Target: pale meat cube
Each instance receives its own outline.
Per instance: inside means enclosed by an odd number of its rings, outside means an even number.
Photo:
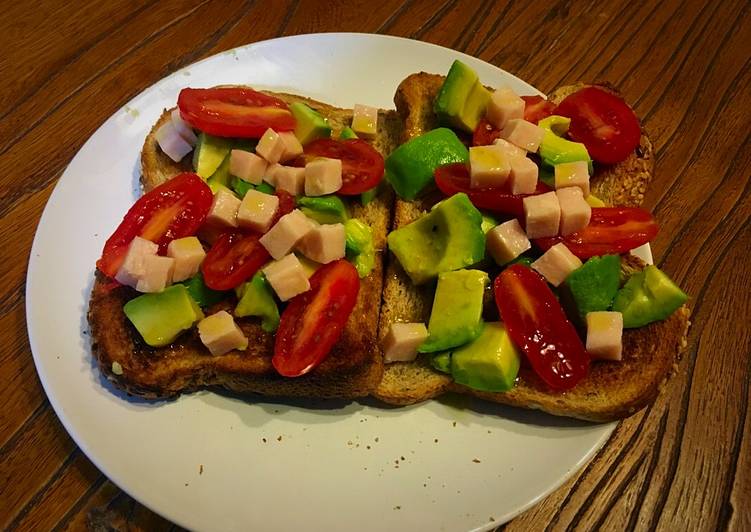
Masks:
[[[263,272],[272,288],[275,292],[281,301],[286,301],[310,289],[310,284],[306,272],[298,258],[293,254],[288,254],[281,259],[273,262],[264,268]]]
[[[499,148],[494,146],[475,146],[469,148],[470,174],[470,187],[475,188],[498,187],[502,186],[507,180],[511,168],[507,157]]]
[[[176,130],[185,141],[193,147],[197,142],[197,137],[189,124],[182,119],[179,109],[176,108],[171,111],[171,120]]]
[[[278,133],[269,128],[267,129],[259,140],[256,149],[256,153],[270,163],[278,163],[284,152],[286,145]]]
[[[156,255],[160,246],[150,241],[137,236],[130,243],[122,264],[116,273],[115,278],[121,284],[135,288],[139,280],[145,273],[144,261],[146,257]]]
[[[586,318],[587,328],[586,349],[590,355],[595,358],[617,361],[622,360],[622,344],[623,318],[621,312],[600,311],[587,313]]]
[[[511,119],[506,124],[501,133],[501,137],[516,146],[524,149],[529,152],[536,152],[538,149],[544,134],[544,130],[536,125],[522,119]]]
[[[268,165],[265,159],[253,153],[242,150],[232,149],[230,156],[230,173],[244,181],[257,185],[261,184]]]
[[[498,138],[493,141],[493,145],[497,147],[510,158],[525,158],[527,154],[526,150],[512,144],[506,140],[502,138]]]
[[[276,177],[283,167],[280,163],[275,163],[273,164],[269,164],[267,167],[263,177],[263,181],[276,188]]]
[[[345,253],[346,234],[343,223],[318,225],[314,228],[303,237],[298,245],[297,249],[308,258],[318,263],[325,264],[344,257]]]
[[[237,220],[240,227],[247,228],[260,233],[265,233],[270,228],[273,218],[277,211],[279,204],[279,198],[275,195],[267,194],[254,190],[248,190],[240,205],[237,214]]]
[[[512,194],[531,194],[535,192],[537,185],[539,168],[531,159],[524,157],[520,158],[515,158],[510,160],[509,182],[511,187]]]
[[[172,277],[173,282],[179,282],[191,278],[197,273],[202,262],[206,254],[198,238],[193,236],[172,240],[169,244],[167,250],[167,256],[175,260],[173,276]]]
[[[359,136],[369,139],[373,138],[377,134],[378,112],[378,108],[360,104],[355,104],[353,111],[352,128],[355,133]]]
[[[305,181],[305,168],[282,166],[275,171],[276,189],[286,191],[293,195],[301,195],[304,193]]]
[[[175,262],[174,258],[155,255],[145,256],[143,261],[144,271],[143,275],[139,278],[135,288],[138,292],[149,293],[159,292],[172,283],[172,279]]]
[[[531,244],[526,234],[520,224],[518,220],[514,218],[499,225],[490,230],[486,235],[486,245],[487,249],[495,261],[499,265],[503,265],[509,262],[531,248]]]
[[[523,198],[523,206],[525,214],[525,227],[527,235],[529,239],[555,236],[558,234],[560,221],[560,206],[554,190],[546,193]]]
[[[155,138],[163,153],[176,162],[181,161],[187,154],[191,152],[193,148],[191,144],[184,139],[171,121],[163,123],[155,134]]]
[[[486,111],[486,118],[496,129],[503,129],[509,120],[514,119],[522,119],[524,115],[525,103],[510,87],[501,87],[492,93]]]
[[[584,197],[589,196],[590,190],[590,179],[588,165],[587,161],[577,161],[573,162],[563,163],[554,166],[555,189],[559,189],[569,187],[577,187],[581,188]]]
[[[214,196],[211,208],[206,218],[206,224],[222,227],[230,227],[234,228],[238,226],[237,221],[237,214],[241,201],[230,191],[223,187],[218,190]]]
[[[585,199],[582,190],[577,187],[566,187],[555,191],[559,201],[561,211],[560,230],[560,234],[564,236],[574,233],[583,229],[588,225],[591,217],[591,207]]]
[[[392,323],[388,333],[384,340],[383,348],[384,354],[384,362],[388,363],[398,361],[411,361],[415,359],[417,355],[417,348],[428,338],[428,332],[426,326],[422,323]]]
[[[303,212],[298,209],[296,209],[291,212],[281,217],[279,221],[263,236],[259,240],[273,258],[279,260],[290,252],[308,232],[312,230],[315,226],[314,222],[307,218]]]
[[[202,342],[209,350],[212,355],[222,355],[234,350],[245,350],[248,345],[248,340],[240,328],[235,322],[232,316],[226,311],[222,310],[199,321],[197,325],[199,336]]]
[[[293,132],[284,132],[279,134],[279,136],[282,141],[284,148],[280,157],[280,162],[286,162],[295,158],[303,154],[303,149],[302,145]]]
[[[339,190],[342,185],[342,165],[341,160],[337,159],[323,158],[318,158],[305,165],[305,196],[319,196],[333,193]]]
[[[532,263],[531,267],[541,274],[551,284],[556,287],[560,285],[572,272],[582,266],[581,260],[577,257],[562,243],[558,243],[545,252],[539,259]]]

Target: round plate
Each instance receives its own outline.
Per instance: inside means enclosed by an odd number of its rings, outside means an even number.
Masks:
[[[162,109],[174,106],[180,88],[236,83],[301,94],[345,108],[362,102],[389,109],[397,83],[415,71],[445,73],[457,57],[475,68],[486,85],[508,84],[520,93],[537,94],[535,88],[487,63],[445,48],[400,38],[354,34],[318,34],[276,39],[231,50],[182,69],[146,90],[105,122],[76,155],[58,183],[43,213],[32,249],[27,282],[27,323],[36,366],[50,402],[71,436],[103,473],[143,504],[184,527],[203,530],[279,530],[302,529],[349,530],[487,530],[505,522],[539,500],[583,465],[606,440],[616,424],[594,425],[455,397],[402,408],[386,408],[374,402],[268,401],[203,391],[163,403],[128,398],[102,379],[91,356],[86,313],[95,264],[104,243],[139,194],[140,146]]]

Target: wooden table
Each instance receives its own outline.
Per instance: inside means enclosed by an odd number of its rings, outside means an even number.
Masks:
[[[106,118],[151,84],[180,67],[232,47],[279,36],[322,31],[374,32],[410,37],[461,50],[512,72],[544,91],[579,80],[607,80],[617,85],[642,119],[656,147],[656,177],[645,199],[663,227],[653,246],[657,262],[692,296],[693,318],[689,349],[677,374],[655,405],[621,423],[607,444],[587,466],[546,499],[507,525],[506,530],[625,528],[677,530],[751,530],[751,416],[747,416],[751,392],[750,280],[751,212],[751,4],[742,0],[637,2],[628,0],[567,2],[383,1],[338,0],[334,2],[229,0],[68,2],[49,0],[37,3],[2,1],[0,7],[0,254],[0,378],[0,529],[83,529],[89,519],[121,529],[167,530],[173,526],[133,501],[98,471],[70,439],[52,411],[36,375],[26,333],[24,295],[27,260],[37,221],[59,176],[85,141]]]

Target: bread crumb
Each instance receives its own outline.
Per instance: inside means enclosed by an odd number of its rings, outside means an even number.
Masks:
[[[479,459],[475,458],[472,461],[472,462],[477,463],[481,463],[481,461]]]
[[[268,440],[264,437],[265,438],[262,438],[263,443],[266,443],[267,441]]]
[[[202,475],[204,468],[204,467],[201,463],[199,466],[199,475]]]
[[[452,426],[455,427],[456,427],[457,423],[456,421],[453,421]]]
[[[119,376],[123,374],[123,369],[121,365],[117,361],[113,361],[111,367],[112,371],[114,374]]]
[[[434,440],[435,443],[438,443],[439,440],[436,438]]]
[[[394,507],[395,510],[399,510],[402,508],[400,507],[402,506],[398,505]]]
[[[282,435],[280,435],[277,437],[277,441],[281,442],[282,440]]]

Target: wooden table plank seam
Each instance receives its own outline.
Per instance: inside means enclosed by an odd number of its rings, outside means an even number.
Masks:
[[[392,14],[383,21],[379,27],[374,30],[374,33],[381,34],[386,34],[389,30],[395,21],[405,13],[413,3],[413,0],[406,0],[399,5],[392,13]]]
[[[54,528],[55,531],[64,530],[68,525],[76,514],[81,510],[91,498],[100,488],[109,479],[101,473],[95,482],[94,481],[90,487],[68,511],[60,520]]]
[[[448,0],[438,8],[432,16],[415,30],[410,36],[410,38],[419,39],[441,21],[446,14],[456,6],[458,0]]]
[[[514,3],[509,1],[505,5],[498,15],[491,24],[491,30],[481,42],[476,51],[477,57],[481,56],[488,46],[496,40],[507,25],[502,22],[510,11]]]
[[[452,42],[450,46],[451,48],[459,51],[466,52],[467,47],[474,37],[478,29],[482,23],[487,17],[490,10],[494,7],[492,2],[478,2],[477,8],[472,16],[470,26],[463,31],[457,32],[457,36]],[[481,10],[483,10],[482,14],[479,14]]]
[[[285,17],[280,25],[278,32],[276,33],[277,37],[281,37],[285,32],[290,22],[296,13],[300,3],[300,0],[295,0],[292,5],[292,6],[288,8]]]
[[[0,456],[7,456],[9,450],[13,448],[31,423],[37,418],[44,413],[45,408],[50,405],[46,397],[43,400],[15,431],[10,435],[2,446],[0,446]]]

